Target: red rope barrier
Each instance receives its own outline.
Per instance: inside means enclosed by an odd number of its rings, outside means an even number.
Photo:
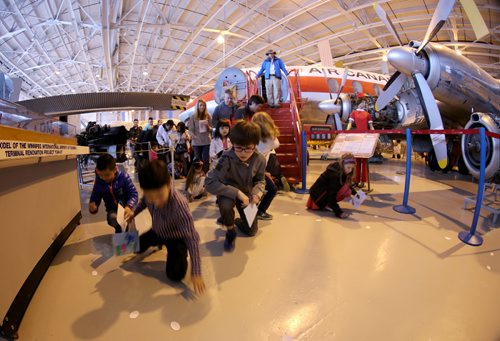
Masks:
[[[368,130],[364,131],[354,130],[319,130],[315,131],[306,131],[306,135],[331,134],[383,134],[387,135],[394,134],[405,134],[405,130]],[[415,135],[443,134],[448,135],[471,135],[479,133],[479,129],[446,129],[444,130],[412,130],[411,133]],[[490,133],[492,132],[486,132],[487,135],[493,137],[500,138],[500,134]]]
[[[494,138],[499,138],[500,140],[500,134],[495,133],[487,131],[486,130],[486,135]]]

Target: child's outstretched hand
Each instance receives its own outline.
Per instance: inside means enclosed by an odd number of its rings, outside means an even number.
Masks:
[[[96,204],[97,203],[91,202],[89,204],[89,212],[92,214],[96,214],[98,210],[98,208]]]
[[[256,195],[252,195],[250,199],[250,203],[257,204],[258,204],[260,199],[259,196]]]
[[[124,212],[124,218],[126,221],[130,221],[134,216],[134,214],[133,210],[129,207],[127,207],[129,206],[125,207]]]
[[[241,204],[245,207],[249,205],[250,201],[250,200],[243,192],[239,191],[238,192],[238,199],[243,203]]]
[[[204,293],[205,289],[205,284],[202,277],[200,276],[192,276],[192,280],[195,293],[198,295],[200,295]]]

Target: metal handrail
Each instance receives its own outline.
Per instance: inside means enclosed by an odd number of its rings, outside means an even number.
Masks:
[[[259,90],[258,83],[257,74],[253,71],[252,70],[248,70],[246,71],[247,79],[247,100],[253,95],[258,93],[258,88]],[[252,78],[252,74],[255,75],[255,78]]]
[[[289,82],[289,86],[292,90],[295,90],[296,88],[295,98],[296,96],[296,102],[301,102],[301,92],[300,77],[299,70],[297,69],[291,69],[289,72],[289,77],[293,72],[295,75],[295,87],[292,89],[290,80]]]
[[[299,173],[301,180],[303,176],[301,167],[300,167],[303,157],[306,157],[306,155],[301,155],[303,154],[301,146],[302,146],[302,126],[299,114],[299,110],[298,110],[296,97],[289,78],[287,76],[287,81],[291,90],[290,93],[290,108],[292,115],[292,124],[295,137],[296,141],[296,147],[298,158],[297,163],[299,167]],[[298,80],[298,72],[295,68],[289,71],[289,76],[291,73],[295,73]],[[296,89],[299,90],[299,88]]]

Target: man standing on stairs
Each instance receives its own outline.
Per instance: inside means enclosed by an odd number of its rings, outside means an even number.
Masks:
[[[280,58],[276,57],[276,52],[272,49],[267,51],[266,55],[267,57],[264,61],[261,68],[257,74],[257,80],[264,72],[265,78],[265,84],[267,95],[268,103],[270,107],[275,108],[279,107],[279,104],[281,96],[281,81],[282,75],[281,70],[287,76],[289,74],[283,62]]]

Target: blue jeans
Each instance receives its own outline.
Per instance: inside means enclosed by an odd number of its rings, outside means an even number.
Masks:
[[[259,212],[261,213],[265,213],[270,206],[272,201],[276,195],[278,190],[278,189],[274,183],[269,177],[265,176],[266,183],[265,190],[266,188],[266,193],[263,197],[258,207]]]
[[[203,161],[203,169],[205,173],[207,173],[209,169],[209,157],[210,145],[204,145],[202,146],[193,146],[194,156],[196,158]]]

